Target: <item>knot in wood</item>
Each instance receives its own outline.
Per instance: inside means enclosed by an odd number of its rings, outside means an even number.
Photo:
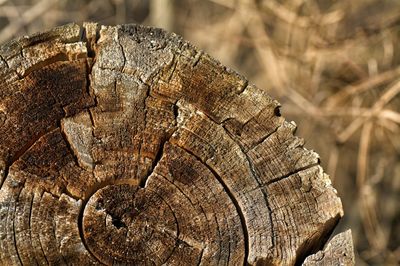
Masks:
[[[177,245],[178,237],[178,221],[175,219],[176,215],[166,202],[159,196],[156,193],[127,184],[107,186],[97,191],[90,198],[84,209],[83,218],[83,230],[84,240],[89,249],[99,260],[108,264],[120,264],[127,263],[135,265],[142,264],[160,264],[165,261],[172,255],[174,246]]]

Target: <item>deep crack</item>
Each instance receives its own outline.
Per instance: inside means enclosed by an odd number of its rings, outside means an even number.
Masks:
[[[245,253],[243,265],[247,265],[247,260],[249,252],[249,236],[246,223],[246,218],[245,220],[244,214],[240,207],[239,203],[222,178],[215,170],[204,161],[197,155],[193,153],[193,152],[182,146],[179,145],[177,146],[184,150],[188,153],[193,156],[198,160],[215,176],[218,181],[222,186],[234,205],[237,213],[238,213],[243,231]]]

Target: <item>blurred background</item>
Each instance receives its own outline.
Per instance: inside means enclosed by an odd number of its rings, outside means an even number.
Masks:
[[[0,44],[16,36],[29,34],[70,22],[93,21],[108,25],[127,23],[138,23],[160,27],[179,34],[226,65],[245,75],[251,82],[264,89],[282,104],[281,113],[289,120],[294,120],[299,125],[298,134],[306,139],[306,147],[315,150],[320,154],[323,167],[331,177],[344,205],[345,216],[340,223],[337,232],[351,227],[355,244],[357,265],[400,265],[400,259],[400,0],[180,0],[0,0]]]

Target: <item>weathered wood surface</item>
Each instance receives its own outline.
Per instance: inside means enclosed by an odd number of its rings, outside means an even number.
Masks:
[[[305,266],[325,266],[334,265],[355,265],[353,245],[351,231],[347,229],[347,231],[339,234],[333,237],[327,244],[325,249],[307,257],[303,264]]]
[[[0,47],[0,77],[2,84],[0,98],[0,265],[68,264],[73,265],[108,264],[165,265],[289,265],[300,264],[308,256],[321,249],[343,213],[341,203],[328,177],[319,165],[318,154],[303,148],[303,140],[293,135],[297,126],[280,116],[278,102],[270,98],[266,92],[252,85],[243,77],[214,60],[177,36],[157,29],[133,25],[109,27],[86,24],[82,27],[72,24],[43,33],[14,40]]]

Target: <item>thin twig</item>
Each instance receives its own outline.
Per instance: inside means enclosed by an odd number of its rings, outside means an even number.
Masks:
[[[373,107],[365,112],[363,116],[358,117],[357,119],[353,120],[349,126],[339,134],[337,138],[340,143],[346,142],[364,123],[366,121],[373,117],[378,117],[379,120],[379,115],[385,105],[389,102],[397,95],[400,93],[400,80],[392,86],[388,88],[373,106]],[[393,116],[393,114],[389,112],[390,115]]]
[[[32,7],[24,12],[20,18],[12,23],[11,23],[1,31],[0,36],[0,43],[2,43],[8,40],[17,33],[20,29],[26,25],[27,25],[36,19],[49,10],[51,6],[57,3],[57,1],[46,0],[42,0]]]
[[[333,180],[334,182],[336,176],[336,172],[339,160],[339,151],[337,146],[335,145],[333,145],[330,150],[330,154],[328,162],[327,170],[327,174],[328,172],[333,183]]]
[[[356,183],[360,190],[365,183],[368,167],[368,153],[371,136],[372,131],[373,127],[373,123],[372,121],[368,121],[363,125],[360,140],[357,165],[357,176]]]
[[[307,28],[316,23],[309,17],[302,17],[286,8],[282,5],[276,2],[277,1],[263,1],[261,4],[262,8],[271,10],[277,17],[282,20],[289,24],[294,25],[298,27]],[[313,18],[319,25],[323,25],[336,23],[341,20],[342,20],[344,16],[344,12],[341,10],[335,10],[327,14]]]
[[[340,90],[339,92],[329,98],[326,104],[327,108],[332,108],[352,96],[374,88],[380,85],[388,82],[396,77],[400,76],[400,67],[389,70],[385,72],[376,75],[367,79],[356,85],[349,85]]]
[[[172,31],[174,26],[174,17],[173,6],[172,1],[158,0],[151,0],[150,3],[150,9],[151,23],[155,26],[161,27],[168,30]]]

